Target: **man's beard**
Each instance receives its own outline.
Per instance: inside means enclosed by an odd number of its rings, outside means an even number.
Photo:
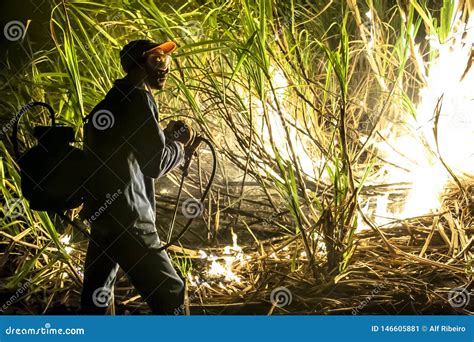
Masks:
[[[153,89],[161,90],[164,86],[166,78],[166,73],[164,73],[160,70],[158,69],[145,64],[145,70],[147,75],[146,80],[147,84]]]
[[[160,78],[150,77],[148,81],[149,86],[153,88],[153,89],[157,89],[159,90],[163,89],[166,81],[164,78]]]

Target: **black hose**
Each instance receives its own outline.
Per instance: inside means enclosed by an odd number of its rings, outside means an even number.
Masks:
[[[214,148],[210,141],[206,139],[201,137],[201,141],[205,143],[209,148],[211,152],[213,160],[213,165],[209,181],[201,197],[200,201],[201,203],[206,199],[207,195],[210,190],[214,180],[217,168],[217,156]],[[166,249],[177,242],[186,232],[194,221],[195,217],[191,217],[186,224],[178,234],[174,238],[158,249],[159,252]],[[184,179],[186,176],[186,169],[183,174],[178,195],[178,200],[182,189]],[[179,204],[179,199],[176,204],[176,208]]]

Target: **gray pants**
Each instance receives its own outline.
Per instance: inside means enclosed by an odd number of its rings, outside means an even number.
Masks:
[[[109,227],[93,224],[84,269],[84,280],[81,298],[81,309],[83,314],[92,314],[101,315],[106,313],[108,305],[113,297],[113,288],[119,266],[124,270],[131,282],[142,297],[149,305],[153,313],[166,315],[181,314],[184,300],[184,283],[173,267],[166,251],[156,251],[161,245],[157,232],[147,233],[138,229],[114,230]]]

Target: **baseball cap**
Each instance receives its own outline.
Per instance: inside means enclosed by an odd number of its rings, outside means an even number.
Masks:
[[[169,54],[174,51],[177,47],[176,43],[169,41],[160,44],[153,42],[149,40],[134,40],[125,45],[120,52],[120,56],[121,64],[125,72],[129,72],[134,66],[138,66],[144,62],[144,57],[145,53],[149,54],[150,53],[162,53]]]

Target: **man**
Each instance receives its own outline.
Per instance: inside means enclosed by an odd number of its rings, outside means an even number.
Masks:
[[[185,150],[191,146],[193,139],[192,129],[180,122],[174,122],[163,131],[158,124],[158,111],[150,89],[162,89],[169,71],[163,61],[169,60],[169,54],[177,47],[172,41],[160,45],[147,40],[135,40],[126,45],[120,53],[121,64],[127,75],[122,79],[117,80],[104,99],[96,106],[88,117],[85,127],[85,150],[94,165],[88,186],[90,196],[85,202],[85,210],[91,223],[91,240],[88,247],[84,270],[84,281],[81,300],[82,312],[86,314],[104,314],[113,296],[113,287],[119,266],[123,269],[134,286],[155,314],[172,314],[179,311],[184,299],[184,283],[174,269],[166,252],[158,250],[161,245],[155,226],[155,197],[154,179],[159,178],[183,163]]]

